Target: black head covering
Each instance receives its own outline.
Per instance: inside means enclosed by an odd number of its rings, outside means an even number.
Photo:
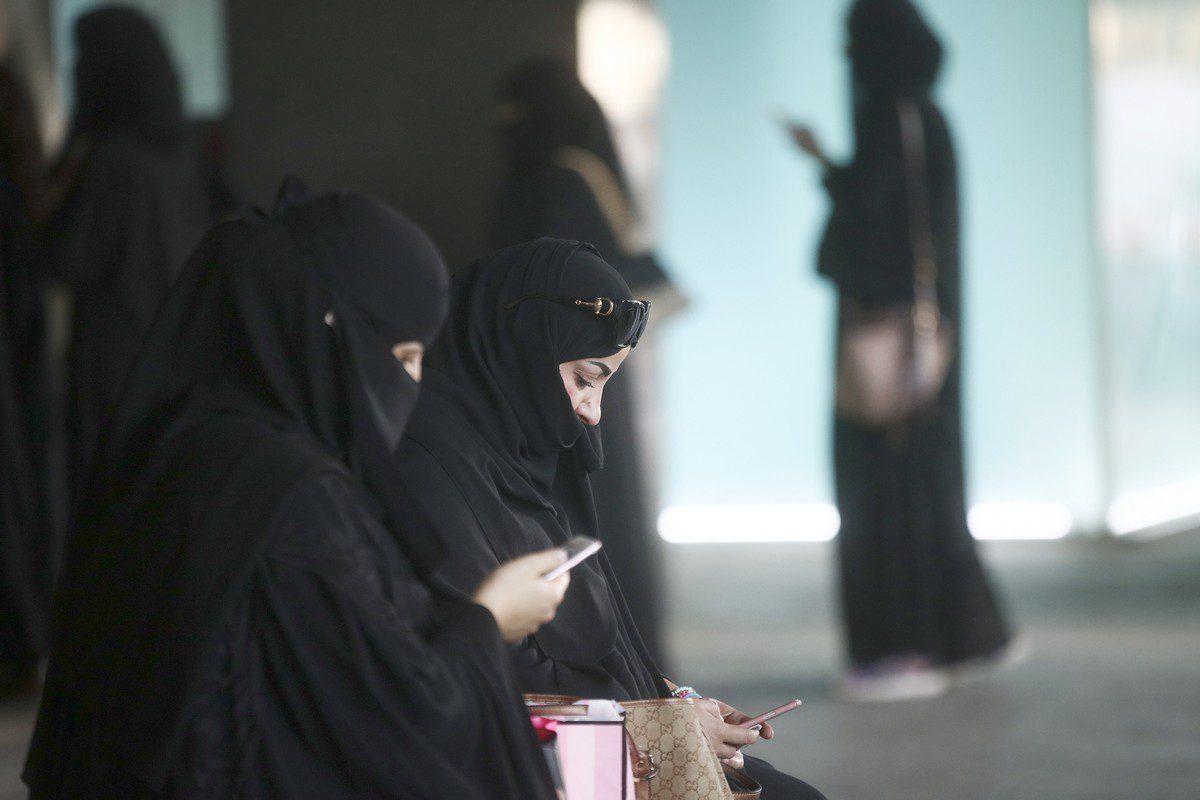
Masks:
[[[607,357],[617,350],[606,342],[605,321],[589,312],[538,299],[527,300],[507,311],[502,306],[525,295],[541,293],[580,299],[606,297],[616,300],[633,299],[623,279],[590,245],[549,238],[507,248],[476,262],[456,280],[453,309],[447,331],[430,354],[429,365],[469,392],[475,413],[515,463],[530,471],[538,486],[548,491],[559,452],[574,448],[590,471],[603,464],[599,430],[582,425],[571,406],[558,369],[560,363],[588,357]]]
[[[120,6],[108,6],[83,14],[74,25],[77,60],[75,67],[75,109],[72,129],[75,134],[84,133],[102,135],[112,132],[130,133],[157,144],[172,144],[181,137],[184,127],[180,82],[163,39],[153,22],[136,9]]]
[[[848,17],[849,55],[855,80],[866,94],[881,97],[893,97],[928,90],[937,78],[943,60],[943,47],[914,4],[908,0],[857,0]]]
[[[601,159],[613,174],[624,191],[628,193],[627,184],[606,119],[598,103],[582,84],[573,68],[564,62],[549,57],[526,61],[514,69],[502,84],[500,94],[501,101],[512,106],[516,116],[503,125],[501,133],[510,172],[513,176],[521,176],[553,162],[554,154],[563,147],[573,146],[586,150]]]
[[[27,774],[39,772],[39,759],[54,758],[55,726],[77,725],[103,732],[89,757],[98,762],[125,765],[151,786],[161,786],[184,724],[183,710],[203,657],[229,615],[287,493],[300,480],[323,473],[353,473],[381,505],[385,522],[393,517],[381,488],[395,483],[392,450],[417,399],[418,387],[389,352],[394,343],[408,338],[429,342],[444,316],[448,280],[439,255],[426,236],[404,216],[369,198],[344,191],[217,226],[206,236],[165,302],[133,370],[79,507],[60,584],[51,670]]]
[[[428,524],[443,538],[446,555],[431,580],[466,594],[500,562],[565,542],[571,535],[598,533],[588,474],[602,464],[599,429],[584,426],[574,414],[557,365],[569,360],[612,355],[603,320],[586,311],[540,300],[527,300],[507,311],[503,306],[526,294],[545,293],[565,297],[631,299],[626,283],[589,245],[545,238],[501,250],[475,263],[457,277],[447,328],[427,360],[422,397],[400,450],[401,493],[408,508],[420,510],[409,528],[418,531]],[[610,584],[604,559],[592,559],[573,569],[571,587],[554,620],[533,637],[551,657],[593,667],[613,651],[633,652],[639,645],[620,641],[637,635],[619,620],[625,606]],[[614,679],[626,696],[654,696],[653,682],[631,656],[613,669]],[[458,508],[428,500],[444,494],[447,477],[481,528],[476,537],[460,529]],[[421,468],[406,448],[417,448],[440,464],[441,472]]]

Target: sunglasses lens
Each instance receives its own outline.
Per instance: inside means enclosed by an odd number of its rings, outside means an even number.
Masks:
[[[647,305],[634,301],[623,301],[618,305],[614,328],[616,336],[616,347],[635,346],[645,328],[648,314]]]

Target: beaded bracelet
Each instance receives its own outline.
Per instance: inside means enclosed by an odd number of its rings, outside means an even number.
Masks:
[[[673,696],[681,699],[692,698],[703,699],[703,696],[696,691],[693,687],[687,686],[679,686],[672,691]]]

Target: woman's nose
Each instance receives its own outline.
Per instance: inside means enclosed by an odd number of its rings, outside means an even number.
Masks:
[[[599,424],[601,416],[601,409],[599,399],[595,400],[587,400],[580,404],[576,411],[577,415],[586,425],[594,426]]]

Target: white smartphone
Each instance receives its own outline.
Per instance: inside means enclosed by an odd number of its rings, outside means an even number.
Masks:
[[[580,563],[600,550],[602,545],[598,539],[582,536],[576,536],[569,540],[563,547],[567,552],[567,560],[542,576],[546,580],[551,581],[561,576]]]

